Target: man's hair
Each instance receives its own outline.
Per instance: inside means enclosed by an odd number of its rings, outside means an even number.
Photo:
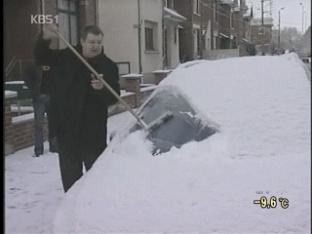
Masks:
[[[81,34],[81,38],[84,40],[86,40],[87,35],[90,33],[91,33],[95,35],[100,35],[104,36],[103,32],[102,31],[98,26],[93,25],[89,25],[87,26],[86,26],[82,29]]]

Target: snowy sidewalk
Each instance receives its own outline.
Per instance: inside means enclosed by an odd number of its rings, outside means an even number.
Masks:
[[[21,150],[12,155],[5,157],[5,233],[51,233],[53,220],[57,208],[64,195],[62,187],[58,163],[58,158],[57,154],[47,153],[40,157],[36,158],[32,157],[33,151],[33,147],[29,147],[29,148]]]
[[[45,154],[37,158],[33,157],[33,146],[16,152],[5,157],[5,234],[27,233],[32,234],[44,233],[45,234],[52,233],[54,217],[58,207],[63,199],[65,194],[62,187],[58,159],[58,155],[53,153],[48,152],[48,145],[45,141]],[[129,113],[122,113],[117,115],[113,116],[108,119],[108,133],[125,126],[132,118]]]

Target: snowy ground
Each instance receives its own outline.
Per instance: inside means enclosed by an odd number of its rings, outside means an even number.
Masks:
[[[32,157],[33,153],[33,147],[29,147],[12,154],[5,157],[5,234],[12,234],[22,233],[33,234],[43,233],[45,234],[52,233],[53,227],[53,220],[57,209],[64,197],[61,181],[57,154],[50,153],[46,151],[43,156],[36,158]],[[109,133],[123,126],[127,119],[131,119],[128,113],[122,113],[117,115],[110,117],[108,121],[108,131]],[[47,141],[44,149],[48,149]]]

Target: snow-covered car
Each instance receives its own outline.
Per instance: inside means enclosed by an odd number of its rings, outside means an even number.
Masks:
[[[261,56],[234,58],[211,61],[200,60],[182,64],[167,77],[137,112],[149,126],[149,131],[144,131],[132,120],[124,127],[117,132],[105,151],[98,159],[91,170],[78,181],[68,192],[55,217],[55,233],[308,233],[310,229],[311,212],[310,207],[310,165],[311,161],[310,148],[311,138],[310,129],[310,82],[299,58],[294,53],[281,56]]]

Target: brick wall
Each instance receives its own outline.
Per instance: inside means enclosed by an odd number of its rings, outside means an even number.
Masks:
[[[23,149],[24,148],[34,144],[34,122],[33,118],[21,122],[15,123],[13,123],[14,137],[13,141],[15,150]],[[46,140],[48,135],[47,122],[47,120],[45,120],[44,127],[44,140]]]
[[[29,114],[22,117],[27,117],[23,120],[17,121],[14,119],[12,119],[12,113],[10,109],[10,104],[11,106],[12,99],[5,99],[5,126],[4,130],[5,134],[5,155],[13,153],[17,150],[22,149],[31,145],[33,145],[34,141],[34,123],[33,114]],[[44,132],[44,139],[47,139],[47,132],[48,134],[47,126],[47,122],[45,119]]]

